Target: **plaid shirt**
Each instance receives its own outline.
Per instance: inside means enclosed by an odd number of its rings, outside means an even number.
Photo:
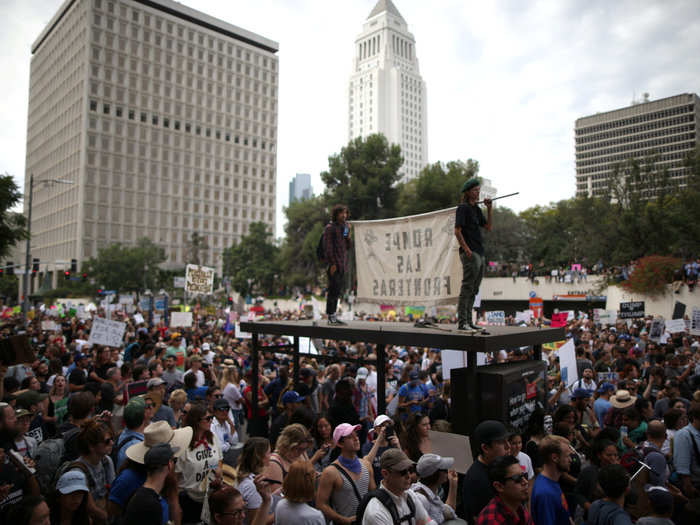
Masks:
[[[343,236],[344,226],[333,222],[327,224],[324,231],[325,250],[325,257],[329,267],[335,265],[339,272],[345,273],[347,269],[347,260],[346,253],[351,241]]]
[[[501,524],[516,525],[534,525],[530,514],[524,505],[520,505],[517,515],[512,512],[504,503],[499,496],[495,496],[481,512],[477,519],[477,525]]]

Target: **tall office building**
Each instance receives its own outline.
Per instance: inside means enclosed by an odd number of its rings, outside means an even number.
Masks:
[[[427,127],[427,97],[425,83],[420,75],[414,37],[408,30],[407,23],[391,0],[379,0],[364,24],[362,31],[355,41],[355,54],[348,92],[348,135],[350,140],[376,133],[383,133],[390,143],[400,144],[404,161],[401,171],[404,180],[415,177],[428,162]]]
[[[304,173],[297,173],[293,179],[289,182],[289,205],[291,205],[294,201],[307,199],[312,197],[313,193],[311,183],[311,178],[310,174]]]
[[[251,221],[263,221],[275,232],[275,207],[278,81],[278,43],[170,0],[66,0],[33,44],[30,81],[25,192],[29,190],[29,173],[34,175],[34,200],[32,214],[32,255],[41,259],[41,272],[65,268],[55,261],[86,260],[111,243],[133,244],[144,235],[165,249],[169,268],[187,264],[187,245],[194,231],[206,238],[208,249],[202,262],[221,268],[221,252],[247,232]],[[73,184],[40,184],[45,179],[62,179]]]
[[[657,168],[667,168],[672,181],[682,187],[689,171],[683,165],[687,153],[700,144],[700,138],[697,131],[700,124],[700,100],[696,94],[686,93],[649,102],[646,93],[643,100],[624,108],[597,114],[577,119],[575,125],[576,169],[576,196],[600,196],[607,193],[608,179],[617,164],[622,164],[632,158],[642,161],[653,156],[658,155]]]

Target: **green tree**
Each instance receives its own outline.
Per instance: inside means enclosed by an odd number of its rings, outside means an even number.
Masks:
[[[461,188],[465,181],[479,173],[479,162],[472,159],[464,161],[451,161],[446,164],[439,162],[426,166],[417,177],[398,186],[399,193],[397,209],[397,215],[402,216],[418,214],[448,208],[456,205],[460,202]]]
[[[83,269],[96,280],[98,285],[110,289],[125,291],[138,291],[155,285],[155,279],[159,270],[158,266],[166,260],[165,250],[157,245],[147,238],[142,238],[137,241],[136,246],[126,246],[116,243],[99,250],[96,258],[92,258],[85,262]]]
[[[293,202],[289,207],[284,209],[287,220],[285,227],[285,238],[280,250],[281,254],[280,261],[284,285],[291,287],[296,286],[303,287],[309,284],[317,284],[319,274],[323,267],[316,256],[316,248],[324,227],[329,220],[329,213],[323,196],[320,196]]]
[[[279,272],[279,249],[272,241],[272,234],[267,228],[266,224],[261,222],[254,222],[250,224],[249,233],[241,238],[240,242],[223,251],[223,265],[224,275],[230,276],[233,289],[242,294],[249,295],[255,290],[269,295],[274,293],[275,277]]]
[[[28,234],[26,227],[26,218],[22,214],[11,211],[14,206],[18,204],[22,196],[11,175],[6,173],[0,176],[0,258],[6,257],[9,253],[11,248],[19,241],[27,238]],[[4,262],[1,263],[4,267]]]
[[[518,215],[508,208],[497,206],[493,207],[493,226],[491,231],[485,234],[485,248],[488,259],[493,261],[519,263],[528,261],[525,256],[528,251],[528,241],[530,237],[530,233],[524,220]]]
[[[195,231],[192,233],[191,238],[187,241],[186,250],[187,264],[205,265],[207,260],[207,254],[209,247],[206,238]]]
[[[321,177],[326,186],[326,201],[331,206],[338,203],[343,203],[349,207],[351,219],[377,219],[395,217],[398,192],[396,185],[400,178],[399,171],[403,163],[400,147],[395,144],[390,144],[382,134],[374,134],[365,138],[356,138],[343,147],[340,153],[329,157],[329,170],[321,173]]]

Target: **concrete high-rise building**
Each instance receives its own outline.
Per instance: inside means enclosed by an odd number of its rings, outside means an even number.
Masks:
[[[355,41],[355,54],[348,92],[348,140],[376,133],[383,133],[390,143],[400,144],[404,161],[401,171],[404,180],[415,177],[428,162],[427,121],[427,96],[425,83],[420,75],[414,36],[408,31],[407,23],[391,0],[379,0],[363,25],[363,29]]]
[[[291,205],[294,201],[307,199],[312,197],[313,193],[311,183],[311,178],[310,174],[304,173],[297,173],[293,179],[289,182],[289,205]]]
[[[628,107],[580,118],[575,122],[576,172],[576,196],[600,196],[607,193],[609,176],[613,173],[615,166],[633,158],[643,162],[647,158],[658,156],[656,167],[660,169],[667,168],[672,181],[682,187],[688,174],[688,169],[683,166],[687,153],[700,144],[698,129],[700,122],[700,100],[696,94],[686,93],[653,101],[645,94],[643,100]]]
[[[208,249],[201,262],[221,268],[221,252],[247,232],[251,221],[263,221],[275,232],[276,159],[278,96],[278,43],[170,0],[66,0],[32,45],[25,183],[26,194],[30,172],[35,178],[32,218],[32,255],[41,259],[41,272],[63,269],[56,261],[86,260],[111,243],[133,244],[144,235],[166,250],[168,268],[187,264],[188,242],[194,231],[205,238]],[[45,179],[62,179],[73,184],[37,184]]]

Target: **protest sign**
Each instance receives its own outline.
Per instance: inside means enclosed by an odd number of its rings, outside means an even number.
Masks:
[[[619,374],[616,372],[598,372],[597,375],[599,385],[605,382],[616,384],[619,379]]]
[[[560,347],[557,353],[559,357],[562,381],[569,387],[578,380],[578,376],[575,351],[575,347],[573,339],[569,339],[564,345]]]
[[[203,266],[189,264],[186,266],[185,289],[186,292],[192,294],[211,294],[213,290],[214,277],[216,269]]]
[[[669,320],[665,322],[665,329],[668,333],[672,334],[684,332],[686,331],[686,327],[685,320],[681,318],[682,319],[677,319]]]
[[[42,321],[41,323],[41,327],[42,331],[48,331],[52,332],[56,331],[60,329],[60,325],[59,325],[53,321],[48,320],[46,321]]]
[[[250,333],[241,331],[240,324],[239,322],[236,322],[235,327],[235,335],[236,339],[248,339],[252,338],[252,334]]]
[[[145,322],[144,318],[141,313],[138,313],[134,314],[134,320],[136,324],[141,324]]]
[[[459,295],[462,272],[454,230],[455,207],[419,215],[372,221],[353,221],[355,256],[357,267],[357,301],[400,306],[455,304]]]
[[[172,327],[191,327],[193,322],[192,312],[171,312],[170,325]]]
[[[450,379],[450,374],[452,369],[464,368],[468,366],[467,361],[467,352],[460,350],[441,350],[442,370],[443,379]],[[477,355],[477,366],[482,366],[487,364],[487,357],[486,353],[479,352]]]
[[[459,474],[465,474],[469,468],[473,464],[473,460],[469,437],[463,435],[429,430],[429,438],[431,446],[431,452],[439,455],[443,457],[454,457],[454,462],[453,467]]]
[[[186,277],[177,276],[173,278],[173,287],[176,288],[185,288],[186,281]]]
[[[553,313],[551,320],[551,328],[560,327],[564,327],[566,326],[568,314],[565,312],[558,313]]]
[[[700,309],[696,307],[693,307],[690,328],[690,335],[700,335]]]
[[[515,319],[516,323],[525,322],[525,323],[529,323],[532,318],[533,314],[533,310],[526,310],[524,311],[520,311],[516,312]]]
[[[486,321],[488,325],[497,325],[501,326],[505,325],[505,311],[486,311]]]
[[[96,317],[93,321],[92,327],[88,341],[89,346],[95,344],[119,348],[122,344],[126,324],[124,322],[112,321],[104,318]]]
[[[602,324],[615,324],[617,320],[617,312],[612,310],[598,309],[594,309],[594,322]]]
[[[145,380],[143,381],[139,381],[130,383],[127,385],[127,389],[128,397],[131,399],[138,396],[147,393],[147,381]]]
[[[620,311],[619,318],[623,319],[636,318],[643,318],[645,314],[645,305],[644,301],[637,301],[633,302],[620,302]]]
[[[657,318],[652,321],[649,333],[649,337],[652,341],[659,342],[661,341],[661,338],[664,333],[664,329],[665,321],[661,318]]]
[[[679,301],[675,301],[674,306],[672,317],[672,319],[680,319],[684,318],[685,313],[686,309],[686,305],[683,303]]]

